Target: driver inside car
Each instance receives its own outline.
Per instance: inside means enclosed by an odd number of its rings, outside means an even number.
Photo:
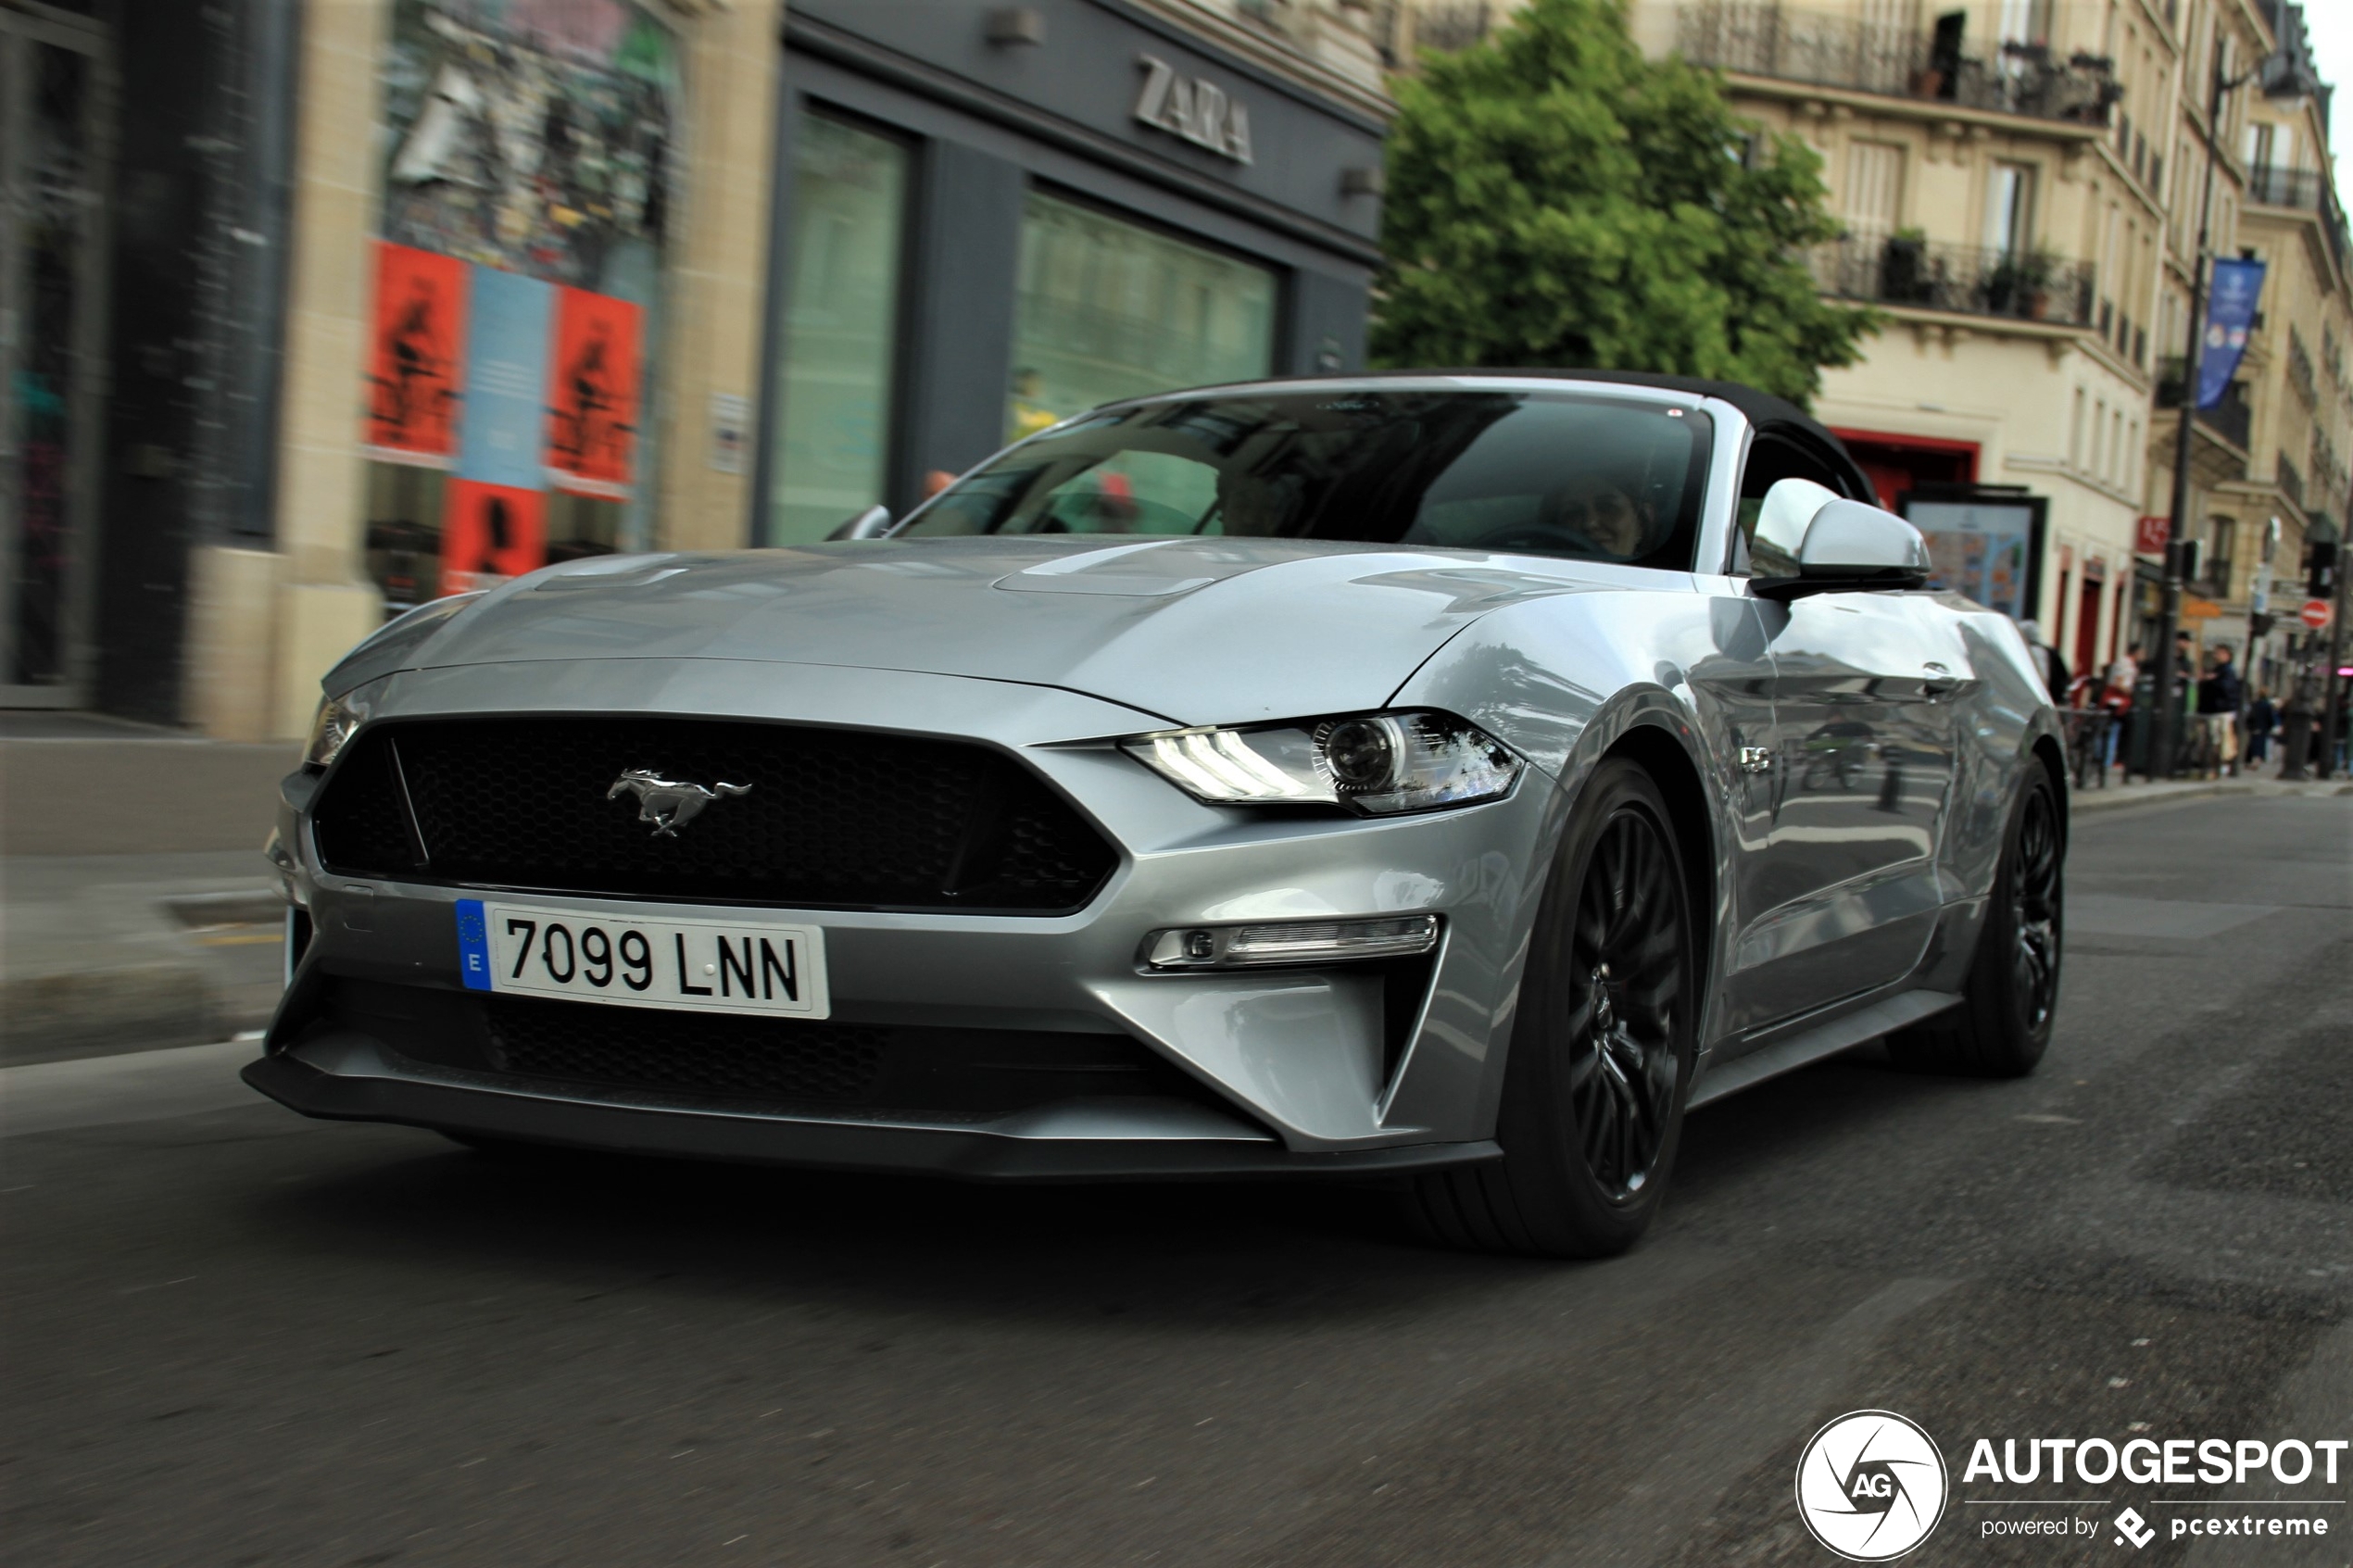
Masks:
[[[1559,515],[1560,526],[1589,542],[1606,557],[1624,561],[1636,560],[1645,554],[1652,523],[1652,511],[1616,479],[1603,476],[1587,476],[1570,484]]]

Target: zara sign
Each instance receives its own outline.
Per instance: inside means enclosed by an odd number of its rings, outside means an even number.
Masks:
[[[1246,107],[1206,78],[1181,78],[1168,63],[1151,55],[1140,55],[1138,61],[1146,75],[1133,111],[1133,119],[1248,167],[1252,161],[1249,118]]]

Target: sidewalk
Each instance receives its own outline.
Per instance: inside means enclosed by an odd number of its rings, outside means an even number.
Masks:
[[[276,782],[295,762],[291,746],[227,745],[86,714],[0,713],[0,1063],[15,1064],[214,1041],[265,1023],[280,986],[283,907],[259,853],[274,814]]]
[[[2206,780],[2138,781],[2070,790],[2070,810],[2072,815],[2212,797],[2353,797],[2353,784],[2341,778],[2284,782],[2263,775]]]
[[[2284,782],[2272,775],[2279,761],[2266,761],[2260,773],[2242,773],[2234,778],[2170,778],[2120,783],[2120,773],[2110,768],[2108,786],[2069,791],[2069,812],[2108,811],[2124,807],[2145,807],[2172,799],[2196,799],[2211,795],[2251,795],[2255,797],[2279,797],[2283,795],[2353,795],[2353,784],[2342,776]]]

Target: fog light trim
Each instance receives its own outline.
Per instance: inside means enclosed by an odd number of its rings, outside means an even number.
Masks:
[[[1430,953],[1438,944],[1440,917],[1426,914],[1372,919],[1256,923],[1238,926],[1170,928],[1151,933],[1143,945],[1145,962],[1151,970],[1164,972],[1324,964],[1413,957]]]

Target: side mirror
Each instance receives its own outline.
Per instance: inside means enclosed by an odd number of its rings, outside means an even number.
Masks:
[[[1838,496],[1825,486],[1798,478],[1774,483],[1765,497],[1752,546],[1753,590],[1761,597],[1786,599],[1811,593],[1921,587],[1931,567],[1924,537],[1907,521],[1879,508]]]
[[[828,541],[859,540],[881,537],[888,533],[893,524],[893,516],[887,507],[877,504],[858,514],[838,526],[826,536]]]

